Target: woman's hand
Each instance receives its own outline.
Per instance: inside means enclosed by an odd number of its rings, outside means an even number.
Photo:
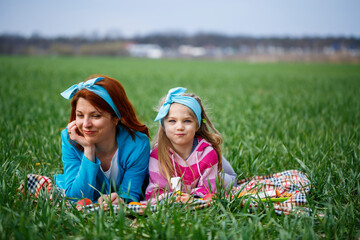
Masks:
[[[74,120],[68,124],[67,129],[71,140],[72,140],[81,145],[84,149],[84,153],[85,157],[89,159],[90,161],[95,162],[95,145],[85,139],[85,138],[80,132],[76,124],[76,121]]]
[[[67,125],[67,129],[71,140],[75,141],[83,147],[91,146],[92,144],[86,140],[84,136],[80,132],[76,124],[76,120],[74,120]]]
[[[112,193],[109,195],[104,195],[100,197],[99,196],[98,203],[99,205],[104,207],[104,209],[107,209],[108,205],[109,204],[111,203],[113,205],[118,205],[119,203],[123,203],[123,201],[119,196],[117,193]]]

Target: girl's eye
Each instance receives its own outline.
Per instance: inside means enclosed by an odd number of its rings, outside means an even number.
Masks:
[[[102,116],[100,115],[94,115],[91,117],[96,118],[100,118]]]
[[[168,120],[168,122],[173,123],[175,123],[175,120]]]
[[[190,123],[193,121],[191,120],[186,120],[183,122]]]
[[[84,116],[81,114],[76,114],[77,119],[78,118],[82,118]]]

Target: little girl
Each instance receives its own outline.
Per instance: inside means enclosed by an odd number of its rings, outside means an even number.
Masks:
[[[155,146],[150,155],[149,172],[150,176],[148,185],[145,196],[147,200],[151,199],[152,204],[169,196],[169,193],[174,192],[175,187],[181,187],[182,196],[177,199],[183,202],[187,202],[191,196],[203,197],[209,193],[214,193],[216,190],[216,179],[222,168],[221,147],[222,139],[219,133],[215,128],[206,114],[202,105],[200,98],[191,94],[184,94],[187,89],[179,87],[170,89],[160,109],[155,121],[160,120],[160,126],[155,141]],[[171,186],[171,179],[175,177],[180,177],[181,181],[178,186]],[[209,127],[214,131],[210,132]]]

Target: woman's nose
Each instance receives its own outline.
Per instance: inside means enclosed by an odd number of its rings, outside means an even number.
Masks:
[[[90,127],[92,124],[90,118],[86,117],[84,119],[83,126],[86,128]]]

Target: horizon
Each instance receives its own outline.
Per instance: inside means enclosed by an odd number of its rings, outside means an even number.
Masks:
[[[263,39],[294,39],[292,40],[301,39],[327,39],[331,38],[338,39],[353,39],[360,40],[360,36],[352,35],[304,35],[300,36],[294,35],[257,35],[235,34],[229,34],[218,32],[196,32],[191,34],[187,33],[181,33],[169,32],[163,31],[165,32],[151,32],[139,35],[129,36],[117,35],[119,36],[113,36],[105,34],[103,35],[94,33],[81,35],[82,34],[68,35],[46,36],[38,32],[34,32],[33,34],[27,35],[16,33],[0,33],[0,37],[18,37],[28,39],[34,38],[38,38],[50,40],[54,40],[64,38],[64,39],[81,38],[89,40],[98,40],[102,41],[108,38],[114,40],[131,40],[137,38],[144,38],[152,36],[192,37],[195,37],[203,34],[205,35],[220,36],[226,38],[240,38]]]

